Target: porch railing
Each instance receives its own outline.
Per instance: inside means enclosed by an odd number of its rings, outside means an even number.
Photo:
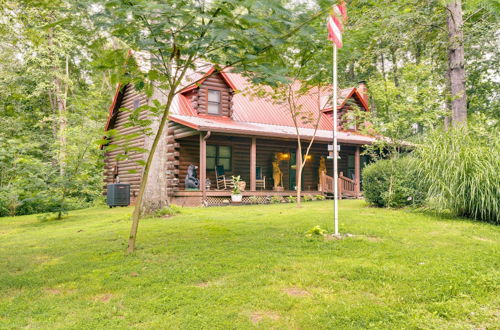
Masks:
[[[333,177],[326,175],[326,173],[325,172],[321,172],[320,184],[319,191],[325,192],[323,193],[329,192],[333,193],[334,189],[333,183],[334,181]]]
[[[338,192],[340,198],[345,197],[359,197],[356,187],[356,181],[344,176],[341,171],[338,178]],[[319,190],[326,193],[334,193],[334,188],[333,184],[334,182],[334,178],[330,176],[326,175],[326,173],[322,172],[320,180],[320,185]]]

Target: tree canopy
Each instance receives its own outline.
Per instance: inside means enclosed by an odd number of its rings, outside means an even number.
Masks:
[[[310,85],[331,83],[331,44],[327,40],[325,19],[333,2],[324,0],[296,1],[227,0],[223,1],[71,0],[0,0],[0,215],[55,211],[86,206],[101,200],[102,182],[102,153],[98,147],[115,84],[132,82],[136,89],[151,95],[154,86],[174,93],[179,90],[183,75],[199,59],[222,67],[230,66],[250,76],[255,83],[275,84],[286,80],[296,68],[290,65],[300,59],[308,59],[298,78]],[[408,139],[441,126],[449,113],[450,94],[446,76],[448,61],[447,0],[401,1],[352,0],[347,3],[349,19],[344,35],[344,47],[339,53],[339,78],[341,87],[353,86],[362,80],[367,82],[370,91],[372,111],[370,120],[380,134]],[[493,0],[469,0],[462,3],[468,120],[490,127],[499,127],[499,58],[498,53],[499,3]],[[128,50],[148,54],[150,67],[140,70],[127,58]],[[167,101],[155,107],[158,117],[168,115]]]

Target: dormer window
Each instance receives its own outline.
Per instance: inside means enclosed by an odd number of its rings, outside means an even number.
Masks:
[[[208,89],[208,100],[207,104],[208,114],[220,115],[221,113],[221,91],[219,90]]]

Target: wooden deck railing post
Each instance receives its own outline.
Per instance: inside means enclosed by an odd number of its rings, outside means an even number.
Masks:
[[[251,140],[250,157],[250,190],[255,192],[256,188],[256,138],[252,136]]]
[[[355,151],[355,197],[358,198],[360,197],[360,175],[361,177],[360,168],[360,147],[358,146]]]

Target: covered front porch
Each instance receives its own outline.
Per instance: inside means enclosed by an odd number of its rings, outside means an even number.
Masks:
[[[298,151],[297,142],[291,139],[267,138],[255,136],[241,136],[200,132],[196,135],[190,136],[176,140],[178,147],[176,172],[178,179],[177,185],[170,195],[173,203],[187,206],[202,205],[222,205],[227,204],[231,197],[231,191],[229,186],[225,186],[220,183],[220,175],[224,176],[229,181],[233,175],[239,175],[246,185],[243,195],[243,203],[267,203],[271,196],[288,196],[296,194],[296,186],[299,178],[296,165],[302,161],[308,143],[304,141],[302,147],[302,154]],[[319,141],[314,143],[307,158],[302,175],[302,195],[330,195],[333,191],[333,161],[328,158],[328,141]],[[356,198],[360,196],[360,175],[363,159],[360,145],[341,143],[339,155],[339,190],[342,197]],[[199,182],[208,182],[196,190],[185,188],[189,164],[197,166]],[[280,173],[278,188],[276,188],[273,176],[273,163],[278,160]],[[217,164],[220,170],[223,166],[223,173],[217,173]]]

